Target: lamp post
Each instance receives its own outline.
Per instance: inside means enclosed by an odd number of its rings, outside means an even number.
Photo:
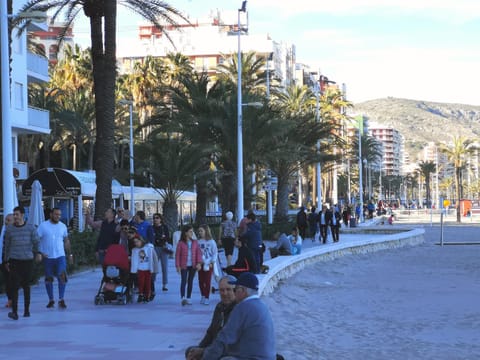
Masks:
[[[315,121],[320,123],[320,85],[318,81],[311,76],[310,80],[313,84],[313,89],[315,94],[316,100]],[[316,185],[317,203],[317,207],[321,209],[322,201],[321,177],[321,165],[319,160],[316,164]],[[320,139],[318,139],[316,144],[317,154],[320,154]]]
[[[362,154],[362,146],[363,124],[363,116],[359,115],[361,116],[356,117],[357,124],[359,132],[358,139],[358,156],[359,178],[359,196],[360,216],[360,222],[364,222],[363,201],[363,177]]]
[[[243,147],[242,102],[242,71],[241,40],[241,35],[240,12],[246,12],[246,5],[247,1],[242,1],[242,7],[238,11],[238,27],[237,31],[238,39],[238,52],[237,56],[238,68],[237,93],[237,220],[239,224],[243,217],[244,209],[243,172]]]
[[[133,140],[133,101],[129,100],[120,100],[119,103],[123,105],[129,105],[129,147],[130,171],[130,202],[131,206],[129,206],[133,215],[135,213],[134,190],[134,163]]]
[[[9,52],[8,28],[9,18],[7,10],[7,2],[2,0],[0,7],[0,30],[1,36],[0,40],[1,52],[1,100],[2,132],[2,176],[3,184],[2,188],[3,194],[3,213],[5,215],[12,211],[15,205],[13,195],[12,184],[14,184],[13,169],[12,133],[10,108],[11,104],[10,95],[10,76],[9,61],[10,57]]]

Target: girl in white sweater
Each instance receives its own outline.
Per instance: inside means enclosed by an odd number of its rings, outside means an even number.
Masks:
[[[202,252],[202,268],[199,272],[199,284],[201,295],[201,304],[208,305],[211,286],[211,280],[218,254],[216,242],[212,237],[210,229],[208,225],[204,224],[200,226],[198,232],[199,238],[198,242],[200,248]]]
[[[151,284],[152,274],[158,272],[158,259],[155,251],[153,245],[149,243],[145,243],[145,240],[140,235],[136,234],[134,240],[135,247],[132,249],[131,262],[131,274],[137,274],[138,288],[139,295],[137,301],[145,303],[149,301],[151,294]]]

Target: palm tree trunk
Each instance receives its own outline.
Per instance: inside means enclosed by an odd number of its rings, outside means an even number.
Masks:
[[[455,170],[455,181],[456,205],[456,219],[457,223],[461,223],[461,219],[460,202],[460,195],[461,197],[460,190],[460,172],[461,170],[458,166]]]
[[[165,201],[163,205],[163,214],[165,223],[167,226],[171,235],[174,231],[178,230],[178,207],[176,201],[171,201],[167,199],[165,199]]]
[[[96,125],[97,133],[95,157],[96,183],[97,187],[96,192],[95,213],[96,217],[103,215],[104,211],[111,206],[112,200],[112,188],[114,149],[114,121],[115,99],[116,61],[116,0],[104,0],[104,31],[105,43],[103,43],[102,20],[101,14],[90,17],[92,48],[92,55],[96,113]]]
[[[207,186],[206,182],[203,178],[199,179],[197,178],[196,188],[197,192],[196,209],[196,224],[203,224],[207,222],[206,214],[207,204]]]
[[[279,222],[280,223],[288,221],[288,216],[289,202],[288,197],[289,193],[287,177],[283,176],[277,173],[278,178],[277,199],[275,218],[275,222]]]

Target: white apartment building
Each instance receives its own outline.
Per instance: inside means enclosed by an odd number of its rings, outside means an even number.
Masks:
[[[430,161],[435,163],[438,168],[438,172],[440,180],[445,178],[452,177],[454,172],[453,166],[449,163],[447,155],[441,152],[437,143],[429,142],[423,149],[420,155],[420,161],[428,162]]]
[[[213,10],[204,18],[191,20],[190,24],[179,19],[180,28],[176,28],[166,25],[166,31],[169,37],[150,23],[139,24],[139,39],[132,43],[120,40],[117,47],[117,55],[120,73],[129,73],[133,68],[134,64],[148,56],[159,57],[164,57],[169,53],[180,53],[190,58],[197,72],[206,71],[211,75],[216,74],[216,68],[224,59],[223,55],[229,55],[238,52],[238,23],[237,12]],[[293,81],[295,74],[295,47],[286,43],[273,41],[268,34],[252,35],[248,33],[248,15],[240,12],[240,25],[241,33],[240,40],[242,53],[252,51],[262,57],[272,59],[268,62],[269,70],[277,82],[284,86]]]
[[[402,175],[403,156],[404,148],[404,140],[399,131],[393,128],[381,125],[374,122],[369,122],[369,127],[368,131],[371,136],[381,143],[384,151],[382,162],[382,167],[384,175],[391,176],[398,176]]]
[[[48,58],[34,54],[28,49],[27,34],[25,31],[19,38],[17,29],[13,29],[11,37],[10,55],[11,61],[10,65],[11,71],[2,72],[2,76],[9,80],[9,85],[5,87],[2,86],[2,91],[9,91],[10,102],[2,103],[2,107],[7,106],[5,114],[8,114],[8,119],[2,119],[2,122],[10,123],[11,139],[2,139],[5,145],[11,143],[12,149],[12,157],[11,162],[16,180],[26,179],[28,176],[28,168],[26,163],[20,163],[18,157],[18,138],[23,135],[28,134],[47,134],[50,132],[49,121],[49,112],[43,109],[33,107],[28,104],[28,84],[34,82],[46,82],[49,80],[48,69]],[[41,23],[33,23],[28,29],[28,31],[44,30],[47,28],[45,22]],[[18,10],[28,1],[13,1],[13,13],[17,14]],[[3,16],[9,16],[12,14],[4,14],[6,8],[2,3],[2,17],[1,21],[5,21]],[[12,171],[12,169],[7,169],[4,161],[3,166],[4,179],[6,171]],[[2,56],[9,54],[2,46]],[[11,161],[7,158],[8,165]]]

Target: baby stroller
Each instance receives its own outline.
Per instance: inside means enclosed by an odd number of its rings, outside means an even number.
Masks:
[[[131,302],[131,296],[129,282],[129,275],[130,269],[128,255],[124,247],[118,244],[113,244],[108,247],[106,251],[104,261],[102,266],[103,272],[103,277],[97,294],[94,299],[95,305],[102,305],[107,303],[126,304]]]

